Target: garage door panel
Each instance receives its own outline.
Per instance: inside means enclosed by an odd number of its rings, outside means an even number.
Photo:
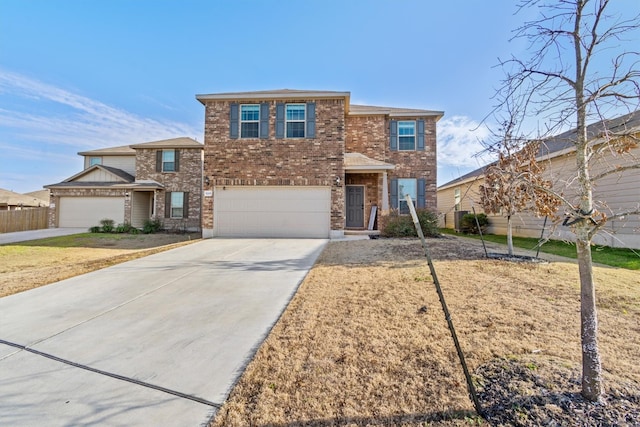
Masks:
[[[59,201],[59,216],[58,227],[90,227],[100,225],[100,221],[105,218],[112,219],[117,224],[124,222],[124,199],[117,197],[61,197]]]
[[[235,187],[223,189],[217,187],[214,199],[214,226],[215,234],[221,236],[270,237],[307,237],[324,238],[328,237],[330,228],[330,187],[253,187],[247,188]]]

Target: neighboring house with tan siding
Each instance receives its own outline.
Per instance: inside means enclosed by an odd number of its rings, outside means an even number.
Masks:
[[[201,222],[202,166],[202,144],[190,138],[175,138],[164,140],[88,151],[77,153],[84,157],[84,170],[59,183],[44,186],[51,191],[50,206],[50,227],[85,227],[98,226],[101,219],[112,219],[117,224],[128,223],[140,229],[148,219],[159,219],[167,230],[199,231]]]
[[[575,152],[572,141],[576,138],[573,130],[544,141],[537,160],[546,167],[545,176],[553,182],[554,190],[561,192],[568,201],[576,198],[575,181]],[[593,198],[598,210],[610,217],[621,212],[640,210],[640,169],[631,169],[619,174],[612,174],[598,181],[593,187]],[[454,228],[455,211],[470,211],[473,205],[477,213],[481,212],[479,186],[484,180],[483,167],[438,187],[438,204],[442,227]],[[609,221],[592,241],[596,244],[618,247],[640,248],[640,216],[633,215],[621,220]],[[617,118],[593,124],[588,127],[592,147],[596,150],[602,147],[602,133],[606,131],[614,135],[631,134],[640,139],[640,110]],[[602,172],[619,166],[638,165],[640,161],[640,147],[638,144],[623,156],[610,149],[605,150],[592,161],[590,173],[593,178]],[[540,237],[543,228],[544,218],[536,218],[533,214],[522,213],[513,218],[513,231],[515,236]],[[497,234],[506,234],[506,218],[491,214],[489,232]],[[569,228],[558,224],[550,238],[570,240],[574,238]],[[552,229],[549,221],[546,229]]]
[[[0,211],[16,210],[20,210],[28,208],[40,207],[44,207],[48,206],[48,200],[41,199],[46,195],[44,191],[35,192],[22,194],[3,189],[0,188]]]
[[[205,106],[203,236],[339,237],[347,233],[366,232],[370,225],[377,231],[391,209],[407,210],[402,194],[409,193],[417,206],[436,209],[436,123],[443,115],[441,111],[350,105],[350,92],[284,90],[199,95],[195,97]]]

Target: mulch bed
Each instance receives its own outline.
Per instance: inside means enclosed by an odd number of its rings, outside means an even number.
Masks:
[[[477,368],[475,372],[476,380],[480,383],[478,397],[482,404],[485,418],[491,425],[498,426],[628,426],[638,426],[640,422],[640,387],[633,383],[614,383],[607,389],[600,402],[594,403],[585,400],[580,393],[580,373],[578,369],[563,367],[563,362],[531,358],[518,360],[495,359]]]

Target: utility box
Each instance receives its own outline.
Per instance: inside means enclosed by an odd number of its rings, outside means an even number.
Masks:
[[[463,216],[469,213],[469,211],[455,211],[454,214],[454,228],[456,232],[462,232],[462,220]]]

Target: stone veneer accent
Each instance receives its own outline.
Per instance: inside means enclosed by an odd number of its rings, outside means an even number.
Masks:
[[[205,119],[204,176],[210,178],[210,185],[204,190],[213,190],[213,186],[220,185],[269,186],[331,186],[331,230],[344,230],[344,187],[333,185],[338,176],[344,183],[345,119],[345,107],[343,98],[337,99],[280,99],[276,102],[291,103],[316,102],[316,138],[279,139],[275,137],[276,101],[254,100],[242,100],[242,104],[269,102],[269,137],[264,139],[256,138],[229,139],[229,123],[230,101],[214,100],[207,100],[205,106]],[[213,218],[214,202],[212,197],[205,197],[203,207],[203,229],[214,229]]]
[[[165,229],[180,231],[186,230],[195,231],[201,230],[202,182],[202,149],[179,148],[179,170],[175,172],[156,172],[156,153],[160,148],[146,149],[136,148],[136,180],[154,180],[164,185],[164,189],[157,192],[156,196],[156,217],[162,221]],[[165,218],[165,194],[172,191],[189,192],[188,218],[182,219]]]

